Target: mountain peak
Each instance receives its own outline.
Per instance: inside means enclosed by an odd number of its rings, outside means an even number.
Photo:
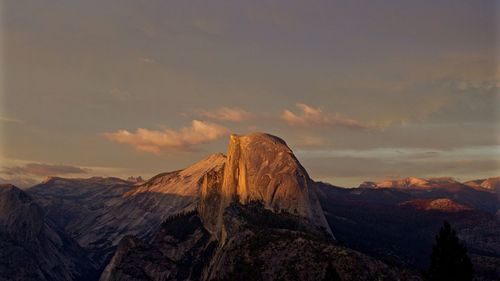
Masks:
[[[294,188],[303,189],[309,178],[306,171],[300,164],[293,154],[291,150],[282,139],[268,134],[260,133],[252,133],[250,134],[241,136],[237,135],[231,135],[228,148],[228,155],[224,175],[223,192],[230,198],[237,195],[240,201],[245,202],[255,200],[261,200],[269,207],[279,208],[285,206],[280,206],[280,191],[290,191],[289,189]],[[296,206],[299,213],[304,213],[303,206]],[[284,209],[290,209],[290,205]]]
[[[270,134],[259,132],[254,132],[244,135],[230,134],[230,141],[235,141],[244,139],[248,142],[269,141],[274,143],[278,143],[287,146],[286,142],[282,139],[276,136]]]
[[[140,176],[135,177],[133,176],[129,176],[126,180],[133,183],[140,183],[144,182],[144,179]]]
[[[323,227],[331,233],[314,190],[314,183],[294,155],[292,151],[281,138],[263,133],[253,133],[246,135],[239,135],[231,134],[228,149],[223,175],[216,176],[205,180],[206,184],[214,186],[202,188],[202,203],[204,200],[203,196],[209,194],[212,188],[218,189],[222,196],[220,212],[227,206],[234,202],[245,204],[255,201],[262,202],[265,208],[277,212],[285,211],[303,218],[318,227]]]
[[[39,206],[33,202],[32,198],[25,192],[13,185],[7,184],[2,184],[0,187],[0,228],[7,230],[10,234],[26,241],[34,241],[42,229],[44,213]]]
[[[500,177],[492,177],[492,178],[473,180],[465,182],[464,184],[472,188],[478,189],[495,191],[496,190],[500,190]]]
[[[17,187],[11,184],[0,184],[0,195],[3,203],[8,203],[13,205],[14,201],[22,203],[31,202],[31,197],[23,191]],[[2,214],[1,212],[0,215]]]

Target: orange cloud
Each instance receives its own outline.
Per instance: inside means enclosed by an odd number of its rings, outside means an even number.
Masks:
[[[247,111],[240,108],[238,108],[222,107],[214,111],[200,111],[200,114],[206,117],[217,120],[225,121],[240,122],[245,121],[251,118],[251,114]]]
[[[370,127],[363,124],[359,121],[349,118],[343,116],[339,114],[333,114],[324,112],[319,108],[315,108],[299,102],[296,106],[299,108],[300,112],[299,114],[295,114],[289,110],[285,110],[282,115],[282,119],[286,121],[289,125],[294,126],[319,126],[338,127],[342,127],[352,129],[367,129]]]
[[[162,150],[166,149],[179,148],[185,149],[195,145],[206,143],[220,138],[228,134],[228,129],[217,124],[213,123],[196,120],[192,120],[191,126],[182,128],[177,131],[170,129],[166,129],[162,131],[158,131],[141,128],[137,129],[135,133],[132,133],[126,130],[119,130],[113,133],[105,133],[104,136],[110,140],[116,142],[130,145],[138,150],[146,152],[158,153]]]

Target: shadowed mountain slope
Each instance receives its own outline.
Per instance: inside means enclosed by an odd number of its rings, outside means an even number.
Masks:
[[[55,178],[32,188],[27,191],[49,210],[49,215],[63,227],[83,247],[90,251],[92,259],[96,261],[100,266],[104,266],[120,240],[126,235],[135,235],[142,238],[151,237],[159,227],[163,220],[174,214],[194,209],[198,200],[204,174],[209,171],[222,169],[226,157],[221,154],[215,154],[183,170],[160,174],[143,183],[136,183],[114,178],[66,179]]]
[[[45,215],[44,211],[28,194],[12,185],[0,185],[0,280],[85,280],[93,280],[98,274],[94,264],[88,259],[84,250],[74,241],[55,226]]]
[[[372,255],[392,264],[397,264],[419,269],[427,268],[434,238],[444,220],[448,220],[457,231],[459,238],[463,240],[471,256],[478,276],[487,280],[498,280],[500,273],[495,270],[500,262],[500,221],[494,217],[498,206],[496,195],[490,192],[468,188],[452,191],[438,187],[424,190],[414,189],[388,188],[379,189],[365,188],[345,189],[322,183],[317,183],[318,195],[327,218],[339,242],[353,249]]]

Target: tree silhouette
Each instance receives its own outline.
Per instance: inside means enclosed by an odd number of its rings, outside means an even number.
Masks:
[[[468,257],[466,248],[459,240],[455,231],[447,221],[445,221],[438,234],[436,237],[436,242],[433,246],[431,257],[431,261],[428,272],[429,281],[468,281],[473,279],[473,267],[469,257]]]
[[[341,281],[340,277],[337,272],[335,268],[332,264],[333,263],[329,263],[326,269],[325,275],[323,279],[323,281]]]

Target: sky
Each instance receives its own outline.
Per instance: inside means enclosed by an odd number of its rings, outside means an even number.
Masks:
[[[426,178],[448,176],[463,180],[500,176],[500,95],[498,2],[478,0],[406,1],[397,0],[379,1],[270,1],[56,0],[2,0],[0,6],[0,182],[10,182],[26,188],[49,176],[78,177],[105,176],[140,176],[147,178],[159,173],[183,168],[216,152],[225,152],[229,133],[242,134],[259,131],[279,136],[286,141],[313,179],[347,187],[358,186],[361,182],[413,176]]]

